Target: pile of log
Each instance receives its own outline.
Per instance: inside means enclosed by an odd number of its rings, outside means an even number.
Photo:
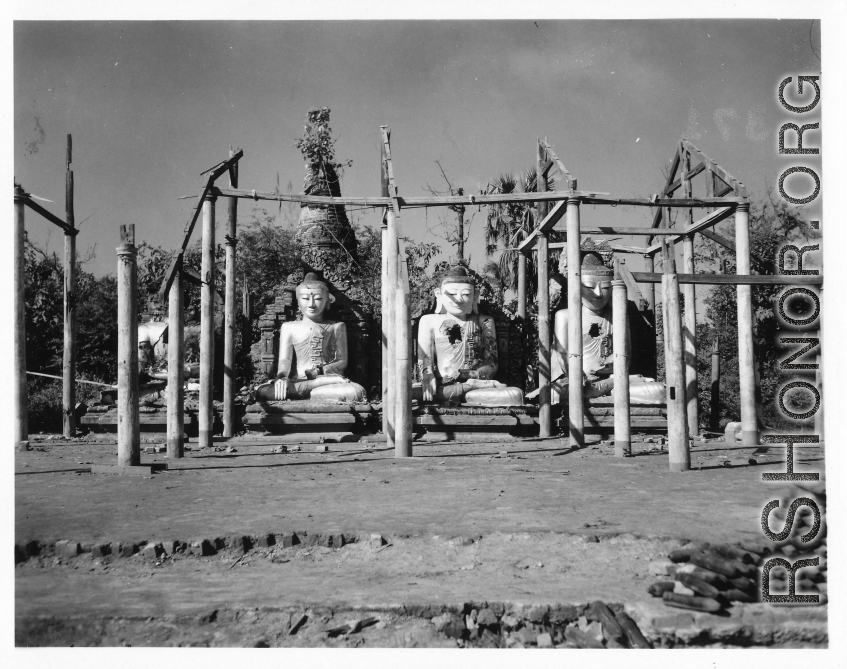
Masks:
[[[729,607],[735,602],[749,603],[758,601],[760,590],[758,567],[769,550],[763,547],[752,550],[730,545],[711,545],[704,543],[693,543],[669,553],[670,564],[668,571],[674,580],[664,580],[649,585],[648,592],[655,597],[662,597],[667,606],[717,614]]]

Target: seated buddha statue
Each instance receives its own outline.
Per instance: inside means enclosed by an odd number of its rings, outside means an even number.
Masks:
[[[310,271],[296,290],[297,301],[303,320],[282,323],[280,332],[277,379],[256,387],[256,399],[265,401],[304,400],[335,402],[365,401],[365,388],[343,376],[348,364],[348,354],[346,324],[325,319],[325,312],[334,300],[326,284]]]
[[[611,396],[614,386],[613,327],[611,301],[613,271],[603,263],[602,257],[595,251],[587,251],[582,254],[581,274],[583,365],[583,376],[581,380],[585,399]],[[562,309],[555,313],[553,352],[551,361],[554,397],[557,393],[562,399],[567,398],[568,309]],[[665,402],[665,385],[652,379],[638,375],[629,375],[630,402],[634,404],[652,404]],[[631,349],[629,331],[627,331],[627,347]]]
[[[523,404],[523,391],[492,379],[498,370],[497,340],[494,318],[478,314],[479,292],[472,278],[464,267],[454,266],[445,273],[435,294],[437,304],[436,313],[424,315],[420,320],[418,334],[418,362],[421,368],[422,381],[420,391],[415,387],[414,396],[427,402],[479,405],[510,406]]]

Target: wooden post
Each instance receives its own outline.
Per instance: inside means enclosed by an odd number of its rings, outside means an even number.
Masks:
[[[549,259],[548,234],[540,232],[537,245],[537,286],[539,347],[538,351],[539,417],[539,436],[543,438],[552,436],[551,377],[551,343],[549,288]],[[547,192],[547,181],[544,171],[546,160],[546,152],[539,139],[537,142],[536,192]],[[537,202],[537,225],[544,219],[548,212],[547,202]]]
[[[14,233],[15,310],[14,315],[14,346],[15,414],[14,433],[15,449],[20,450],[28,450],[28,390],[26,374],[26,339],[25,316],[25,237],[25,199],[24,190],[18,185],[14,185],[15,226]]]
[[[627,294],[626,284],[621,277],[617,257],[614,264],[615,269],[614,279],[612,284],[613,338],[614,362],[614,423],[615,457],[631,456],[630,400],[629,383],[629,365],[630,353],[628,343]]]
[[[696,292],[694,284],[685,284],[683,288],[684,304],[684,350],[686,381],[686,404],[688,429],[691,436],[699,436],[699,430],[696,321]],[[683,240],[683,273],[693,274],[695,270],[694,263],[694,235],[687,235]],[[688,173],[691,169],[689,152],[681,148],[683,159],[681,167],[681,175],[683,186],[683,197],[687,199],[692,198],[692,184]],[[693,210],[689,208],[684,211],[685,228],[693,223]]]
[[[65,231],[64,238],[64,328],[63,372],[63,436],[70,439],[74,436],[76,428],[75,408],[76,404],[75,388],[77,314],[76,293],[76,232]],[[75,225],[73,196],[74,194],[74,175],[70,167],[72,162],[72,139],[69,133],[67,139],[66,168],[66,222],[72,229]]]
[[[527,257],[524,253],[519,253],[518,260],[517,295],[517,316],[524,324],[526,320],[527,300]]]
[[[395,213],[389,208],[387,215],[386,245],[382,248],[386,256],[386,302],[383,314],[383,325],[387,346],[387,359],[384,364],[387,368],[387,390],[383,407],[383,412],[387,427],[386,437],[389,449],[395,447],[396,429],[396,403],[397,383],[396,362],[397,358],[396,299],[396,287],[398,283],[398,245]]]
[[[697,358],[696,319],[696,299],[695,284],[683,284],[683,290],[685,307],[684,312],[684,351],[686,378],[686,401],[688,429],[691,436],[699,436],[698,379]],[[694,258],[694,235],[688,235],[683,240],[683,273],[695,274]]]
[[[412,457],[412,395],[411,321],[409,281],[405,258],[400,258],[398,264],[398,279],[395,290],[396,318],[396,363],[395,367],[396,383],[395,420],[394,424],[395,434],[395,458]]]
[[[387,440],[392,422],[388,417],[392,414],[388,407],[393,407],[389,384],[391,375],[389,370],[393,364],[393,359],[389,354],[389,343],[392,317],[390,307],[389,293],[392,285],[389,281],[388,268],[389,262],[388,213],[390,209],[386,208],[383,213],[381,232],[381,312],[382,316],[381,355],[382,428]],[[384,198],[389,196],[389,183],[385,151],[385,147],[381,144],[381,194]]]
[[[716,327],[712,347],[711,390],[710,405],[710,426],[713,430],[717,430],[719,426],[720,410],[720,337],[719,332]],[[726,274],[726,259],[722,258],[720,261],[719,273]],[[710,175],[710,182],[714,176]]]
[[[716,330],[712,344],[711,369],[711,387],[710,410],[710,427],[714,430],[718,429],[720,413],[720,369],[719,334]]]
[[[690,454],[685,401],[685,375],[683,349],[683,338],[678,278],[676,273],[673,247],[663,238],[662,242],[663,260],[663,297],[667,343],[666,358],[666,377],[668,418],[669,462],[670,471],[677,472],[690,470]]]
[[[225,262],[225,275],[224,334],[223,419],[223,437],[228,438],[234,436],[235,408],[235,334],[236,320],[235,297],[236,288],[237,198],[231,196],[227,201],[227,232],[225,236],[226,255]],[[230,173],[230,186],[235,189],[238,185],[237,171],[239,165],[235,163]],[[230,158],[235,154],[230,147]]]
[[[169,292],[168,349],[167,421],[167,457],[172,458],[183,458],[184,452],[184,319],[182,271],[183,256],[180,252],[177,260],[178,266]]]
[[[214,418],[213,405],[214,383],[213,378],[214,356],[214,322],[215,250],[215,198],[208,195],[203,204],[203,215],[201,249],[201,314],[200,337],[200,387],[198,417],[199,448],[211,448],[213,443],[213,424]]]
[[[118,466],[140,466],[139,384],[138,373],[138,324],[136,248],[134,244],[134,224],[120,226],[121,238],[121,245],[117,247],[118,262],[117,275],[118,303],[118,393],[117,404],[118,424],[117,428]]]
[[[568,335],[569,421],[569,441],[571,448],[582,448],[584,444],[584,403],[582,382],[583,376],[581,271],[580,236],[580,201],[576,197],[568,199],[566,214],[567,237]]]
[[[759,442],[756,402],[755,362],[753,339],[752,285],[737,285],[738,354],[740,390],[740,405],[742,429],[742,443],[746,446],[757,446]],[[749,228],[749,201],[738,205],[735,216],[736,270],[737,275],[751,275]]]

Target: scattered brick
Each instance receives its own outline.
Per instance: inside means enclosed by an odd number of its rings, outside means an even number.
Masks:
[[[217,553],[214,547],[208,539],[204,539],[199,541],[195,541],[191,543],[189,550],[191,554],[201,556],[209,556]]]
[[[261,534],[256,537],[256,545],[259,547],[269,547],[275,545],[275,535],[270,533],[266,534]]]
[[[138,545],[134,543],[128,542],[130,543],[122,543],[118,544],[116,553],[118,557],[125,558],[131,557],[138,552]]]
[[[546,621],[549,610],[549,607],[545,605],[535,606],[530,609],[527,615],[527,619],[531,622],[537,624],[542,624]]]
[[[290,547],[300,542],[297,536],[294,532],[283,532],[275,535],[276,544],[285,547]]]
[[[540,634],[536,637],[536,643],[539,648],[553,648],[554,646],[552,638],[550,634],[545,632]]]
[[[111,545],[108,543],[99,543],[92,546],[91,554],[93,558],[102,558],[106,556],[111,554]]]
[[[164,550],[161,544],[151,542],[144,546],[145,547],[141,550],[143,557],[150,559],[156,559],[163,554]]]
[[[492,610],[488,608],[484,608],[477,614],[476,621],[477,625],[484,627],[492,627],[498,625],[498,618]]]
[[[81,553],[81,545],[77,542],[66,540],[61,540],[56,542],[55,553],[57,557],[67,558],[71,558],[75,557]]]
[[[369,538],[369,545],[371,549],[376,549],[380,547],[384,544],[384,540],[381,534],[376,533],[372,533]]]

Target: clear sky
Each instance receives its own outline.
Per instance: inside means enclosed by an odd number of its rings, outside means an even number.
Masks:
[[[45,206],[63,216],[65,136],[73,134],[77,221],[83,225],[78,244],[81,254],[96,245],[96,255],[84,268],[98,275],[114,271],[119,224],[135,223],[137,238],[172,249],[180,243],[192,204],[178,197],[198,192],[201,172],[227,156],[230,144],[244,148],[239,185],[260,190],[284,189],[302,190],[303,162],[294,142],[301,133],[307,108],[329,106],[339,159],[353,159],[341,184],[345,195],[379,195],[379,125],[390,125],[397,184],[402,195],[423,195],[426,183],[441,187],[438,159],[454,184],[472,193],[501,173],[527,168],[534,162],[536,136],[546,136],[582,188],[624,196],[646,196],[661,189],[664,169],[682,133],[739,179],[759,198],[789,163],[776,150],[776,130],[786,118],[775,97],[779,81],[789,74],[821,72],[819,27],[807,20],[487,21],[16,22],[14,26],[14,177],[28,191],[56,202]],[[584,207],[584,222],[647,225],[647,209]],[[414,239],[441,242],[427,230],[438,221],[438,210],[405,212],[404,232]],[[60,251],[62,233],[28,213],[28,232],[36,242]],[[474,215],[468,251],[476,268],[483,264],[484,210]],[[378,214],[360,213],[357,220],[376,226]],[[240,216],[248,217],[253,205],[242,201]],[[812,156],[802,163],[820,167]]]

